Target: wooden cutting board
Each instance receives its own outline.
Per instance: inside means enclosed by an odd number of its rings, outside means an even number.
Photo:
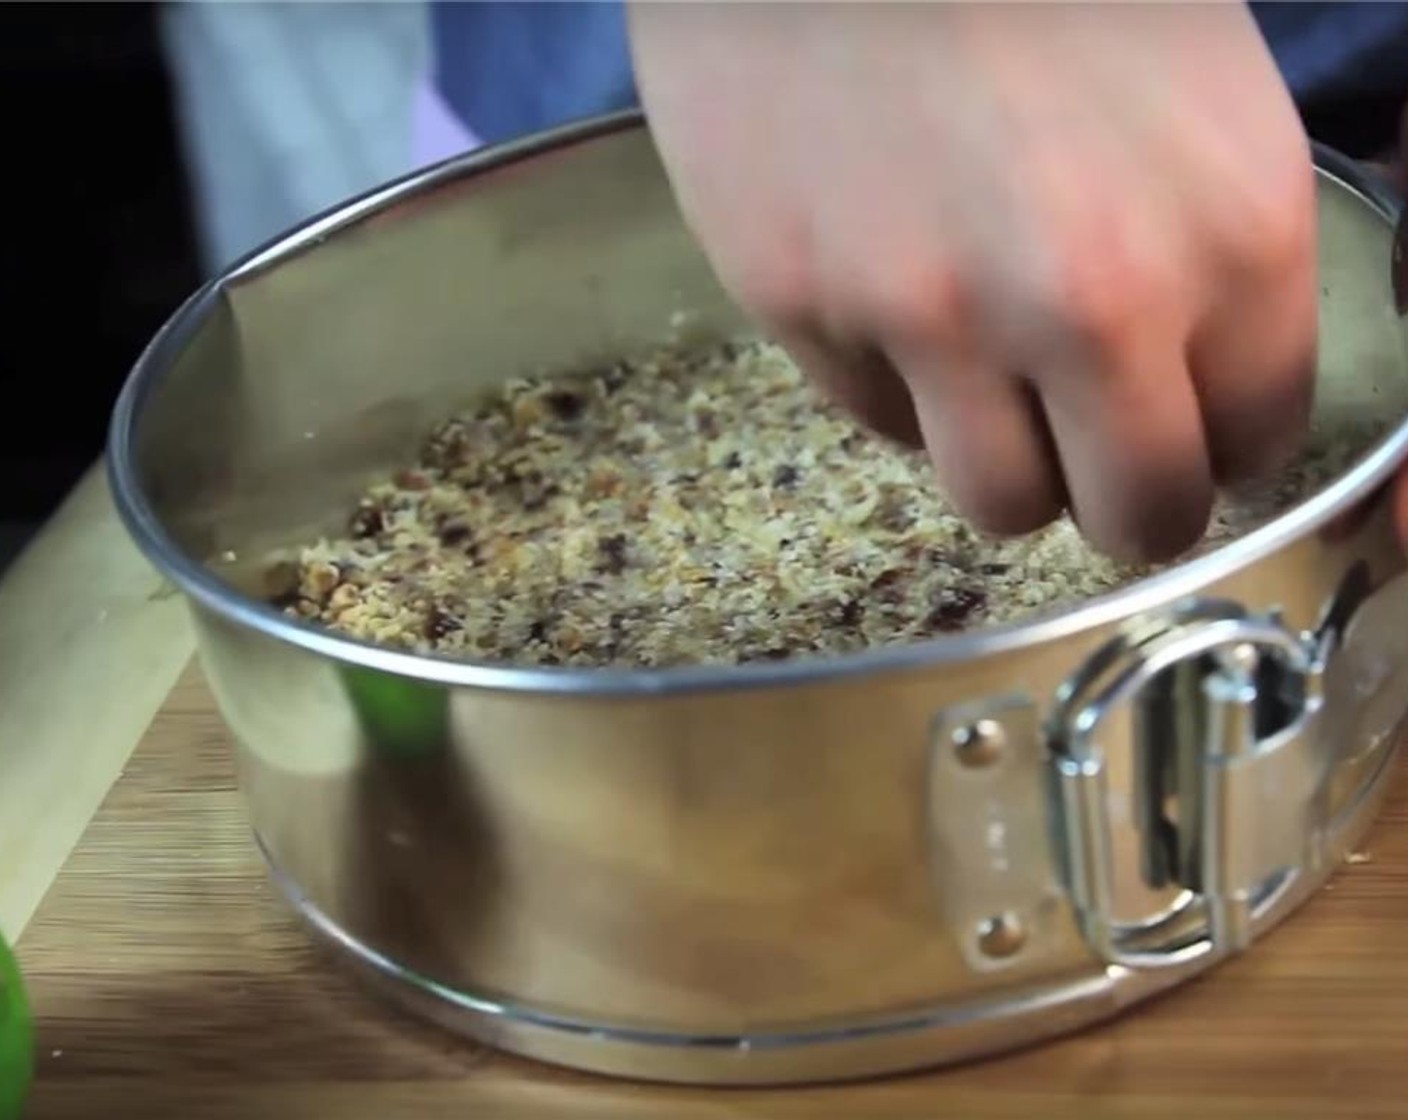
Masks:
[[[1342,1117],[1408,1115],[1408,768],[1365,852],[1301,912],[1245,958],[1114,1023],[1017,1056],[934,1074],[809,1090],[687,1090],[620,1083],[536,1065],[468,1045],[374,1003],[319,954],[268,887],[242,815],[222,725],[198,672],[190,669],[178,682],[32,919],[18,947],[37,1015],[40,1052],[31,1117],[254,1118],[473,1117],[516,1118],[989,1117]]]
[[[366,997],[320,956],[266,884],[235,793],[225,732],[198,673],[188,668],[192,639],[182,605],[135,552],[118,525],[100,473],[93,473],[0,585],[0,927],[18,946],[38,1019],[39,1063],[29,1117],[213,1120],[409,1118],[749,1120],[766,1117],[905,1118],[1311,1118],[1408,1117],[1408,767],[1404,770],[1364,856],[1245,958],[1112,1024],[1019,1055],[934,1074],[809,1090],[682,1090],[615,1082],[538,1066],[474,1047],[399,1016]]]

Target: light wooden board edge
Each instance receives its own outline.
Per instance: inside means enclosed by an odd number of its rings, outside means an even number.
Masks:
[[[117,518],[101,463],[94,466],[0,582],[0,932],[14,944],[194,651],[186,605],[137,550]]]
[[[1013,1120],[1037,1115],[1084,1119],[1346,1120],[1405,1115],[1408,979],[1408,770],[1399,770],[1373,837],[1330,884],[1255,950],[1115,1022],[1006,1057],[930,1073],[837,1085],[771,1089],[676,1088],[572,1073],[468,1044],[380,1005],[319,951],[270,885],[249,834],[226,731],[197,672],[188,672],[178,682],[39,909],[19,947],[39,1025],[38,1074],[28,1114],[35,1120],[85,1120],[97,1116],[140,1116],[145,1120],[240,1120],[260,1116],[352,1120],[388,1117],[596,1120],[780,1120],[815,1116],[897,1120],[955,1117]]]

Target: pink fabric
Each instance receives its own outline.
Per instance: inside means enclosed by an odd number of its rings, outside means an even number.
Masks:
[[[413,105],[411,152],[414,167],[423,167],[472,150],[480,146],[480,142],[444,102],[427,75],[418,82]]]

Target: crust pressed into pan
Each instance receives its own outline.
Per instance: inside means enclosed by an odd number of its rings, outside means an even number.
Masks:
[[[891,445],[818,397],[778,345],[744,340],[697,350],[667,349],[585,373],[516,380],[479,407],[448,420],[427,440],[417,462],[370,489],[351,513],[344,536],[310,544],[268,570],[267,594],[287,612],[354,637],[411,650],[520,665],[631,666],[732,663],[854,651],[1030,617],[1110,590],[1150,570],[1118,566],[1087,547],[1068,519],[1018,541],[981,538],[941,497],[924,454]],[[1283,474],[1251,492],[1220,500],[1201,550],[1221,545],[1302,499],[1344,470],[1366,445],[1362,439],[1317,441]]]

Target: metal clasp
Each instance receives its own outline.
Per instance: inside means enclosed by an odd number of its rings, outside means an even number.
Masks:
[[[1232,603],[1202,603],[1189,608],[1167,624],[1116,640],[1100,650],[1061,694],[1048,735],[1067,891],[1088,944],[1109,963],[1138,968],[1178,966],[1200,957],[1237,952],[1250,943],[1257,905],[1296,874],[1318,862],[1324,829],[1323,794],[1328,766],[1315,731],[1322,706],[1323,653],[1314,636],[1291,632],[1274,616],[1252,616]],[[1111,812],[1110,717],[1116,711],[1128,712],[1133,775],[1128,826],[1139,836],[1141,873],[1146,887],[1183,888],[1177,905],[1151,922],[1117,916]]]

